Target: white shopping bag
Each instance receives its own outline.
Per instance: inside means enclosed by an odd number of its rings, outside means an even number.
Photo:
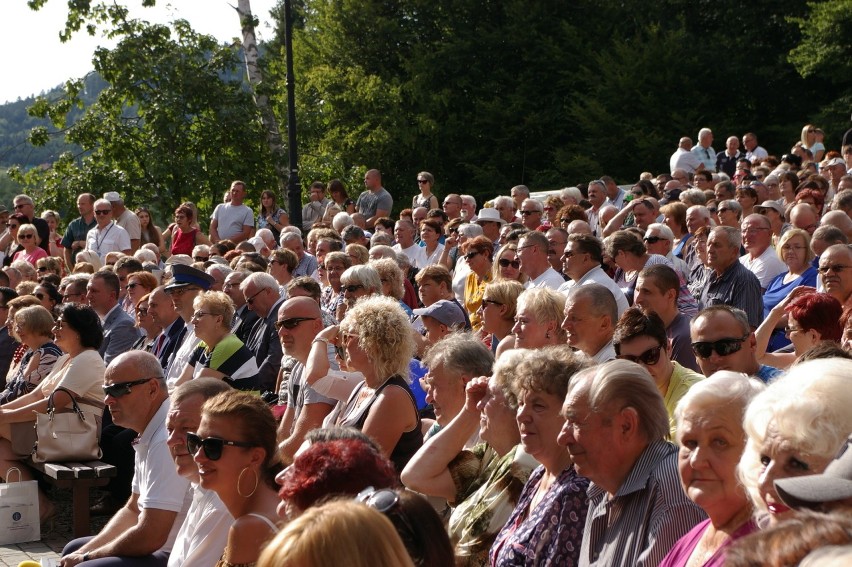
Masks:
[[[41,540],[38,498],[38,481],[21,481],[20,471],[16,468],[10,468],[6,473],[6,483],[0,483],[0,544],[10,544],[35,541]],[[17,472],[17,482],[12,482],[10,478],[14,476]]]

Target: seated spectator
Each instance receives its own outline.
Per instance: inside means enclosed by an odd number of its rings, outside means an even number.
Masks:
[[[363,297],[380,294],[382,290],[382,285],[379,274],[372,266],[363,265],[357,264],[347,269],[341,276],[341,289],[343,293],[344,300],[340,305],[335,315],[338,320],[342,320],[348,310],[354,307],[357,300]]]
[[[710,233],[707,243],[707,262],[711,270],[701,291],[700,302],[701,309],[722,304],[740,309],[746,313],[750,327],[755,330],[759,325],[763,315],[762,292],[760,283],[756,276],[738,261],[741,242],[740,231],[729,227],[715,227]]]
[[[674,236],[672,253],[679,258],[684,259],[684,246],[691,236],[688,230],[686,220],[688,207],[682,203],[678,202],[673,202],[660,207],[660,212],[663,216],[663,223],[670,228]]]
[[[761,524],[773,525],[792,516],[792,511],[779,499],[773,483],[783,478],[821,473],[846,441],[852,428],[852,391],[847,383],[852,372],[852,361],[840,359],[812,360],[796,365],[755,398],[746,411],[744,425],[748,440],[739,465],[739,476],[760,516]]]
[[[492,352],[496,352],[498,346],[503,339],[511,333],[517,309],[517,298],[525,291],[520,283],[509,280],[502,281],[493,281],[486,285],[479,311],[479,315],[482,325],[480,335]]]
[[[589,503],[579,564],[595,564],[612,566],[657,565],[678,539],[706,517],[704,512],[686,496],[677,482],[677,448],[665,440],[669,431],[669,422],[662,398],[649,373],[637,364],[622,360],[616,360],[578,372],[571,379],[562,411],[565,421],[558,443],[566,447],[578,473],[593,482],[588,491]]]
[[[631,361],[640,364],[649,372],[662,396],[669,417],[670,437],[674,441],[676,431],[675,408],[679,401],[692,387],[703,379],[703,375],[685,368],[671,359],[671,349],[661,318],[653,313],[645,313],[638,307],[632,307],[620,318],[614,330],[613,344],[617,358]]]
[[[546,346],[553,346],[564,343],[566,337],[564,331],[560,327],[565,301],[564,295],[549,289],[541,288],[534,290],[527,290],[518,297],[515,322],[510,335],[502,342],[509,348],[537,349]],[[498,350],[498,355],[503,351]]]
[[[802,287],[795,289],[770,312],[755,334],[757,341],[756,350],[759,361],[780,369],[787,369],[805,352],[823,341],[839,342],[842,337],[843,329],[840,322],[842,315],[842,307],[836,299],[828,294],[815,292],[812,288]],[[790,337],[794,348],[793,352],[787,353],[767,352],[768,334],[786,314],[787,319],[785,334]]]
[[[819,257],[819,264],[818,271],[821,275],[823,290],[841,303],[845,311],[852,303],[852,268],[852,248],[846,245],[833,245],[826,249],[824,253]]]
[[[735,228],[740,228],[742,216],[742,208],[738,201],[732,199],[719,202],[717,206],[717,214],[719,225],[728,226]]]
[[[493,244],[486,236],[478,236],[467,241],[460,247],[470,271],[467,276],[464,291],[464,307],[470,315],[471,325],[474,331],[480,331],[482,324],[478,314],[478,310],[482,304],[482,300],[486,285],[491,281],[493,264],[492,260],[493,252]]]
[[[643,239],[647,252],[652,255],[660,255],[665,257],[670,262],[680,278],[687,282],[689,281],[690,271],[686,263],[680,258],[673,254],[674,235],[670,228],[664,224],[655,222],[650,224],[645,232]]]
[[[482,565],[487,563],[489,550],[496,536],[517,504],[517,496],[537,463],[519,447],[520,437],[514,409],[507,397],[515,369],[525,355],[518,350],[505,353],[495,367],[493,378],[478,377],[469,382],[464,407],[442,432],[428,440],[408,464],[402,474],[402,481],[409,488],[430,496],[446,499],[453,508],[448,527],[455,550],[457,565]],[[470,449],[465,448],[465,443],[477,433],[484,442]]]
[[[528,277],[529,281],[524,284],[526,288],[545,287],[555,290],[564,283],[564,278],[550,266],[547,255],[549,246],[546,236],[542,233],[533,231],[526,233],[519,238],[517,250],[520,263],[520,271]]]
[[[0,394],[0,406],[31,392],[51,373],[58,358],[62,355],[62,351],[53,341],[53,332],[54,320],[52,314],[41,306],[36,305],[19,309],[9,310],[12,323],[11,333],[14,339],[21,343],[26,349],[21,359],[11,367],[9,375],[5,377],[6,387]]]
[[[681,484],[687,496],[708,514],[708,519],[698,524],[677,542],[662,562],[659,567],[678,567],[692,564],[721,567],[724,563],[725,553],[732,542],[759,529],[752,517],[753,509],[748,496],[737,478],[737,463],[747,440],[742,425],[743,416],[751,399],[763,390],[763,385],[755,380],[746,379],[739,373],[719,372],[692,387],[678,403],[675,415],[678,429],[677,440],[680,450],[678,458]]]
[[[566,293],[576,286],[594,283],[604,286],[612,293],[617,305],[619,316],[630,306],[625,295],[613,280],[602,268],[603,258],[603,247],[601,241],[592,235],[570,234],[562,257],[563,263],[563,271],[570,279],[559,287],[559,292]]]
[[[848,514],[852,509],[852,451],[849,450],[852,443],[851,436],[839,451],[835,457],[822,473],[818,474],[780,479],[775,482],[775,489],[784,504],[797,510],[809,509],[827,512],[842,512]]]
[[[613,359],[617,356],[612,343],[614,327],[618,320],[616,303],[609,290],[598,284],[576,286],[570,290],[564,306],[564,318],[561,327],[566,333],[568,344],[600,364]]]
[[[517,258],[517,244],[513,243],[502,245],[494,256],[494,260],[492,268],[492,275],[493,281],[498,281],[503,279],[507,279],[517,281],[523,284],[528,280],[527,276],[520,271],[520,262]]]
[[[778,254],[772,247],[772,239],[771,226],[768,218],[759,214],[753,214],[744,218],[741,226],[742,244],[747,253],[738,260],[755,275],[760,283],[761,289],[764,292],[777,275],[785,273],[787,268]]]
[[[586,522],[588,480],[579,474],[570,455],[556,441],[566,421],[562,413],[562,405],[572,376],[588,365],[584,358],[564,346],[527,353],[518,366],[511,387],[512,396],[517,400],[517,421],[524,451],[542,464],[531,473],[514,510],[496,537],[489,553],[490,565],[502,567],[530,564],[578,564],[580,556],[581,528]]]
[[[440,300],[446,300],[455,303],[464,314],[465,320],[465,330],[471,329],[468,313],[457,299],[453,293],[451,276],[449,270],[443,265],[436,264],[420,270],[415,277],[415,284],[417,282],[420,301],[425,308]],[[415,328],[419,329],[417,322],[415,320]]]
[[[201,420],[196,432],[187,433],[187,448],[199,469],[201,487],[217,494],[234,519],[222,557],[217,565],[228,567],[256,563],[262,546],[278,532],[275,491],[275,477],[282,467],[276,448],[275,422],[268,405],[257,396],[246,392],[226,391],[204,402],[201,411]]]

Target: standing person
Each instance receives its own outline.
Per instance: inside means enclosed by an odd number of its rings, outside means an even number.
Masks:
[[[61,218],[58,212],[51,210],[46,210],[41,213],[41,218],[47,222],[50,230],[49,236],[50,246],[49,244],[50,255],[59,258],[63,258],[63,252],[60,238],[57,231]]]
[[[39,235],[40,243],[40,247],[49,255],[51,254],[49,245],[50,243],[50,228],[46,221],[36,216],[34,208],[34,201],[29,195],[17,195],[13,200],[14,209],[16,213],[23,214],[26,218],[26,222],[35,226]]]
[[[229,202],[217,205],[211,218],[210,231],[210,239],[211,243],[217,243],[221,240],[230,240],[235,243],[239,243],[249,238],[254,228],[253,212],[249,207],[243,204],[247,190],[245,183],[236,179],[231,184],[229,192],[230,198]]]
[[[346,207],[347,202],[351,202],[346,189],[342,182],[338,179],[333,179],[328,183],[327,192],[330,196],[330,201],[326,207],[322,220],[323,222],[331,224],[335,216],[341,212],[347,212]]]
[[[166,253],[164,240],[162,236],[162,230],[154,224],[150,211],[147,207],[143,206],[137,208],[135,212],[140,224],[140,246],[146,244],[150,243],[155,245],[159,251],[159,254],[162,255]]]
[[[132,253],[139,249],[141,241],[141,223],[139,217],[125,207],[123,199],[117,192],[112,191],[104,194],[104,199],[110,202],[112,209],[112,217],[116,224],[126,230],[130,238],[131,247]]]
[[[700,159],[704,166],[704,169],[715,172],[716,170],[716,153],[712,146],[713,138],[713,132],[708,128],[701,128],[698,134],[698,144],[691,149],[691,152]]]
[[[359,195],[356,204],[357,211],[366,219],[366,227],[371,230],[374,226],[376,219],[383,217],[389,217],[393,207],[393,199],[389,192],[382,185],[381,173],[376,169],[372,169],[365,172],[364,183],[366,190]]]
[[[330,201],[325,196],[325,186],[322,182],[316,181],[311,184],[309,191],[309,202],[302,208],[302,230],[306,233],[310,231],[315,223],[320,221]]]
[[[69,271],[73,268],[75,262],[76,254],[86,248],[86,240],[88,232],[96,226],[96,222],[94,210],[95,197],[90,193],[82,193],[77,198],[77,206],[80,216],[70,222],[62,238],[61,243],[64,249],[63,254],[66,266]]]
[[[439,202],[437,198],[432,192],[434,184],[434,177],[430,172],[423,171],[417,174],[417,182],[419,194],[414,196],[412,200],[412,209],[422,207],[428,210],[439,208]]]
[[[268,228],[272,233],[276,242],[279,240],[281,229],[289,224],[289,216],[285,210],[277,205],[275,193],[269,190],[264,190],[261,194],[261,207],[256,222],[257,229]]]
[[[807,124],[802,128],[800,140],[801,147],[810,151],[812,155],[812,161],[818,163],[821,161],[825,153],[825,146],[817,137],[817,132],[818,128],[811,124]]]
[[[169,452],[165,422],[170,409],[170,405],[161,367],[155,356],[144,351],[131,351],[118,356],[106,370],[103,383],[104,399],[118,425],[139,432],[138,442],[134,446],[135,460],[132,490],[130,498],[97,535],[73,540],[63,548],[61,566],[67,567],[104,558],[114,558],[114,561],[100,563],[108,565],[139,565],[165,567],[172,547],[189,506],[191,495],[188,481],[178,475]]]
[[[109,200],[103,199],[95,200],[94,209],[97,225],[87,233],[86,242],[86,249],[95,253],[103,262],[108,252],[117,251],[128,255],[132,254],[130,235],[126,230],[114,222],[112,218],[112,206]]]
[[[197,226],[194,226],[195,214],[194,209],[186,204],[183,204],[174,211],[174,223],[167,228],[163,235],[164,240],[171,236],[170,255],[184,254],[190,256],[195,246],[210,243],[206,235],[203,234]]]

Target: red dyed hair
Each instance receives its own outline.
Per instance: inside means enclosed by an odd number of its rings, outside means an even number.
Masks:
[[[818,212],[821,214],[825,200],[824,195],[819,190],[810,188],[805,188],[796,193],[795,199],[797,203],[803,202],[805,198],[810,198],[814,200],[814,204]]]
[[[366,488],[371,486],[377,489],[384,488],[392,488],[397,486],[397,476],[392,462],[364,442],[355,438],[314,443],[296,458],[285,474],[279,493],[280,499],[290,501],[304,511],[329,496],[347,495],[354,496]]]
[[[843,314],[843,308],[839,301],[826,293],[812,292],[801,296],[792,301],[785,309],[786,313],[796,320],[802,329],[806,331],[813,330],[817,331],[820,335],[821,340],[840,342],[843,332],[843,327],[840,321]]]

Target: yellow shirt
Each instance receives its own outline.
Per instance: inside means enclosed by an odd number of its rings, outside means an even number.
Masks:
[[[464,300],[464,305],[469,315],[472,328],[475,333],[481,329],[482,323],[477,311],[481,305],[485,287],[491,280],[491,275],[489,272],[484,279],[480,280],[476,273],[472,272],[467,277],[465,285]]]
[[[688,391],[693,385],[705,378],[703,375],[682,366],[677,361],[672,361],[674,368],[667,391],[664,396],[664,404],[669,416],[670,428],[670,435],[673,442],[676,440],[676,423],[674,417],[674,412],[678,402]]]

